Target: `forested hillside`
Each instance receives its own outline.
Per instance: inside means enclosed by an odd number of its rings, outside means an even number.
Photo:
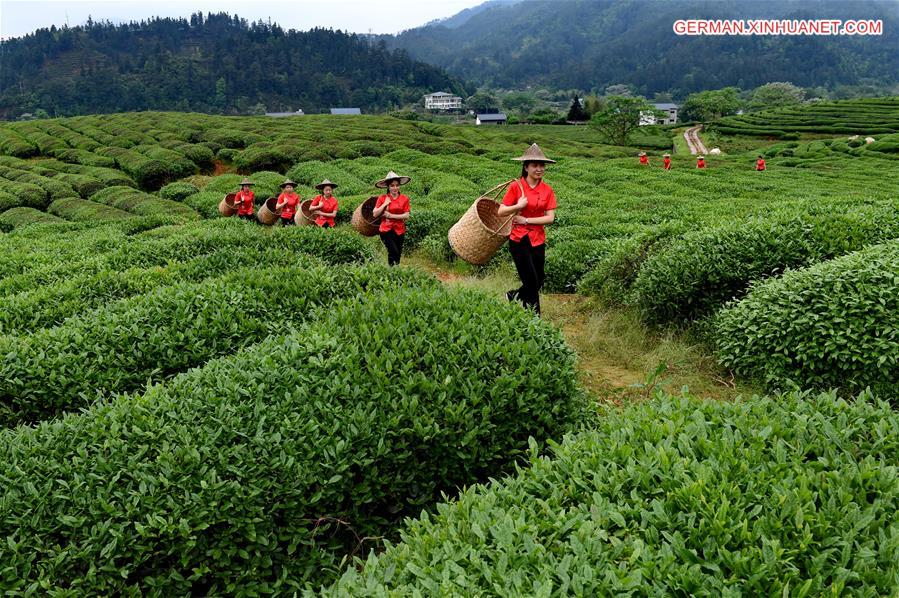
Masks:
[[[352,106],[368,111],[398,107],[436,89],[464,93],[462,85],[442,70],[410,59],[405,52],[388,50],[383,43],[371,43],[358,35],[322,29],[299,32],[260,22],[250,23],[235,16],[194,14],[190,20],[168,18],[124,25],[90,22],[80,27],[41,29],[25,37],[4,42],[0,48],[0,117],[14,118],[25,112],[45,111],[51,116],[142,110],[173,110],[230,113],[241,113],[303,109],[307,113],[318,113],[331,107]]]
[[[609,84],[630,83],[641,95],[667,91],[678,97],[701,90],[733,86],[747,89],[772,81],[789,81],[804,87],[874,86],[881,88],[899,83],[899,4],[891,1],[825,2],[817,0],[800,2],[766,2],[708,1],[650,2],[635,0],[532,0],[517,3],[493,2],[480,10],[461,13],[448,20],[412,30],[386,40],[390,46],[407,50],[414,58],[447,68],[452,74],[478,83],[514,88],[537,84],[559,89],[603,90]],[[884,33],[878,36],[677,36],[672,27],[677,19],[881,19]]]

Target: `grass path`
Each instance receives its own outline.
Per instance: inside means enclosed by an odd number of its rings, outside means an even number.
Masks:
[[[577,294],[543,294],[541,298],[543,317],[557,327],[578,356],[578,371],[582,385],[598,400],[618,403],[648,398],[657,387],[676,393],[686,386],[694,395],[712,399],[727,400],[758,393],[758,389],[732,379],[729,373],[721,371],[707,350],[675,332],[662,332],[648,329],[631,310],[605,307],[592,298]],[[403,256],[404,264],[431,273],[446,284],[478,289],[503,300],[505,291],[519,285],[513,272],[501,269],[486,276],[479,277],[467,272],[467,268],[435,263],[420,255]]]

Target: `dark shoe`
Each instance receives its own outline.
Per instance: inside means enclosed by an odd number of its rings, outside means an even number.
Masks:
[[[517,290],[511,290],[506,292],[506,297],[509,302],[518,301],[519,299],[519,291]]]

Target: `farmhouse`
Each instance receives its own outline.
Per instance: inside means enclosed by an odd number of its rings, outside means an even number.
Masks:
[[[641,112],[639,126],[658,124],[674,124],[677,122],[678,106],[672,103],[653,103],[654,109],[664,112],[665,116],[662,118],[658,119],[652,114]]]
[[[424,96],[425,108],[432,110],[441,110],[462,109],[462,98],[445,92],[436,92]]]
[[[505,124],[507,120],[505,113],[490,113],[488,114],[478,114],[476,118],[476,125],[498,125]]]

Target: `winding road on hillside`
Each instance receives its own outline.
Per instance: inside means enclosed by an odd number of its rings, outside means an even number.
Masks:
[[[703,155],[708,155],[708,151],[698,136],[698,131],[702,129],[702,124],[688,129],[684,132],[684,137],[692,155],[700,154]]]

